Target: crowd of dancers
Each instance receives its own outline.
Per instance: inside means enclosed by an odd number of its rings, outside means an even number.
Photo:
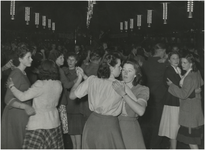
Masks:
[[[170,142],[166,148],[177,149],[177,141],[187,144],[191,149],[198,149],[202,143],[204,122],[202,97],[203,95],[203,57],[199,53],[199,49],[185,45],[178,45],[161,42],[157,42],[148,48],[141,45],[132,44],[129,52],[121,49],[117,46],[109,47],[105,41],[102,46],[94,47],[85,47],[77,44],[73,48],[55,44],[47,45],[39,45],[32,43],[2,43],[2,67],[1,71],[2,89],[2,112],[1,135],[1,148],[18,149],[65,149],[65,143],[64,135],[70,135],[73,149],[136,149],[163,148],[163,137],[169,138]],[[200,51],[204,51],[203,47]]]

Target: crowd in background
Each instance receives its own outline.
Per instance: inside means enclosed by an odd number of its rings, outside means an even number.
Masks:
[[[29,80],[30,84],[24,89],[18,89],[21,91],[26,91],[31,84],[33,88],[42,84],[37,81],[45,79],[39,76],[42,72],[42,67],[49,69],[41,65],[46,61],[51,60],[56,63],[46,62],[49,65],[56,65],[59,71],[59,78],[63,88],[58,87],[58,83],[46,83],[48,86],[52,84],[56,86],[56,89],[49,89],[57,94],[58,100],[53,105],[58,108],[61,123],[58,122],[53,126],[57,135],[64,134],[70,135],[72,143],[74,149],[87,148],[101,148],[104,146],[92,147],[94,143],[85,140],[85,135],[89,138],[93,136],[97,139],[96,135],[89,135],[89,122],[88,118],[96,119],[96,106],[91,107],[88,100],[92,92],[84,95],[78,94],[85,91],[79,89],[75,93],[75,98],[68,96],[73,92],[72,88],[85,81],[91,84],[92,82],[101,83],[97,79],[93,79],[92,75],[99,76],[99,68],[107,58],[110,55],[117,55],[121,61],[120,65],[123,69],[121,75],[114,75],[116,79],[123,81],[127,79],[123,78],[127,66],[129,71],[129,64],[133,64],[129,60],[135,62],[140,68],[139,74],[136,78],[140,79],[134,87],[137,89],[131,87],[132,91],[137,99],[142,99],[146,102],[140,102],[141,107],[136,110],[131,105],[131,100],[127,100],[128,98],[124,98],[124,93],[121,95],[122,91],[119,91],[120,85],[116,85],[116,92],[123,97],[129,106],[124,106],[134,110],[133,115],[139,122],[140,129],[133,133],[140,133],[140,138],[131,135],[132,131],[127,136],[123,131],[123,127],[129,124],[123,124],[123,116],[119,117],[120,126],[124,144],[116,147],[106,147],[110,148],[177,148],[176,144],[165,142],[165,137],[188,144],[192,148],[199,148],[195,145],[201,146],[203,143],[199,137],[203,136],[203,126],[201,116],[204,109],[203,95],[204,65],[204,47],[196,45],[190,38],[190,42],[182,43],[183,39],[179,39],[179,41],[171,42],[164,38],[154,39],[151,38],[140,41],[125,43],[121,43],[106,41],[94,42],[90,45],[83,45],[79,43],[75,44],[68,44],[57,42],[42,42],[38,43],[34,41],[27,42],[19,41],[14,41],[5,43],[1,43],[1,91],[1,114],[7,107],[9,101],[4,101],[8,88],[6,85],[8,78],[14,69],[19,66],[18,57],[16,53],[21,46],[25,45],[30,51],[32,61],[31,65],[25,68],[25,72]],[[198,109],[199,111],[194,118],[200,116],[196,122],[189,120],[188,127],[182,123],[183,128],[177,128],[174,137],[166,134],[162,130],[162,116],[164,116],[164,105],[172,105],[165,102],[168,91],[178,99],[177,105],[179,108],[179,116],[181,108],[179,99],[193,99],[195,100],[192,104],[197,101],[197,107],[193,108],[190,105],[188,109]],[[195,65],[200,74],[196,78],[202,77],[203,80],[198,83],[191,82],[186,84],[188,85],[192,83],[197,85],[193,89],[189,89],[191,93],[183,97],[175,91],[181,90],[173,86],[173,83],[182,88],[187,81],[179,86],[179,81],[187,76],[189,70],[184,69],[182,64],[186,60]],[[176,57],[179,61],[177,66],[181,71],[177,77],[176,82],[171,80],[169,83],[164,77],[167,67],[170,66],[172,57]],[[195,142],[191,143],[183,137],[189,137],[195,136]],[[62,143],[62,139],[58,139],[59,143],[53,143],[58,145],[58,148],[63,148]],[[136,142],[129,143],[129,138],[138,139]],[[19,99],[27,100],[21,97],[13,91]],[[39,96],[32,95],[29,99],[34,99]],[[145,109],[141,116],[138,110]],[[26,133],[26,137],[33,134],[36,135],[36,133]],[[30,141],[24,141],[24,145],[28,145],[33,143],[25,143]],[[111,142],[120,143],[120,139],[116,140]],[[37,100],[33,100],[33,104],[37,104]],[[59,137],[55,137],[50,141],[54,141]],[[178,129],[181,136],[177,137]],[[196,97],[203,97],[196,100],[194,98]],[[184,120],[177,122],[178,125]],[[142,86],[136,88],[138,84]],[[133,95],[128,95],[129,99]],[[136,147],[136,143],[141,146]],[[14,107],[13,104],[8,107]],[[30,128],[33,128],[30,122]],[[117,137],[116,133],[112,133]],[[137,118],[134,114],[137,113]],[[137,126],[135,121],[134,126]],[[60,129],[59,124],[62,124]],[[144,94],[139,95],[140,92]],[[130,111],[128,115],[132,114]],[[190,135],[185,134],[190,133]]]

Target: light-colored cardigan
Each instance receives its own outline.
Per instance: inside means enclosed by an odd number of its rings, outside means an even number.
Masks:
[[[60,124],[59,115],[58,111],[56,107],[58,104],[59,100],[62,90],[62,86],[60,81],[56,80],[38,80],[26,91],[22,92],[15,88],[16,87],[11,88],[11,90],[16,97],[21,101],[26,101],[33,98],[33,106],[35,110],[36,114],[32,116],[30,116],[27,126],[27,130],[46,129],[50,129],[58,127]]]

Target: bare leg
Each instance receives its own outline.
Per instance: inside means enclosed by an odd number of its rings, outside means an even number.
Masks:
[[[76,143],[75,135],[70,135],[72,141],[73,147],[73,149],[76,149],[77,148]]]
[[[190,148],[193,149],[199,149],[198,146],[199,145],[193,144],[189,144]]]
[[[82,147],[82,140],[81,135],[75,135],[76,144],[76,148],[79,149],[83,148]]]
[[[177,144],[177,140],[173,139],[170,139],[170,149],[176,149]]]

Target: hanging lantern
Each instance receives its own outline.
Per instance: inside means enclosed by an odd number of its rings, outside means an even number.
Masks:
[[[124,27],[126,33],[128,29],[128,21],[124,21],[125,26],[124,24]]]
[[[164,2],[163,5],[163,16],[164,24],[167,24],[167,13],[168,7],[168,3]]]
[[[193,8],[193,4],[194,6],[193,0],[188,0],[187,5],[187,11],[189,14],[188,13],[188,18],[192,18]]]
[[[39,13],[35,13],[35,24],[38,29],[39,23]]]
[[[48,19],[48,28],[51,29],[51,19]]]
[[[147,17],[148,28],[149,26],[150,28],[152,21],[152,10],[148,10]]]
[[[14,20],[15,10],[15,1],[13,1],[15,0],[11,1],[10,6],[10,10],[11,20]]]
[[[130,30],[133,31],[134,25],[134,19],[130,19]]]
[[[46,24],[46,16],[42,16],[42,25],[45,30]]]
[[[120,22],[120,30],[122,33],[123,29],[123,22]]]
[[[26,25],[29,25],[30,17],[30,7],[25,7],[25,17]]]
[[[137,24],[139,30],[141,26],[141,16],[143,15],[137,15]]]
[[[55,29],[55,22],[52,22],[52,30],[54,33]]]

